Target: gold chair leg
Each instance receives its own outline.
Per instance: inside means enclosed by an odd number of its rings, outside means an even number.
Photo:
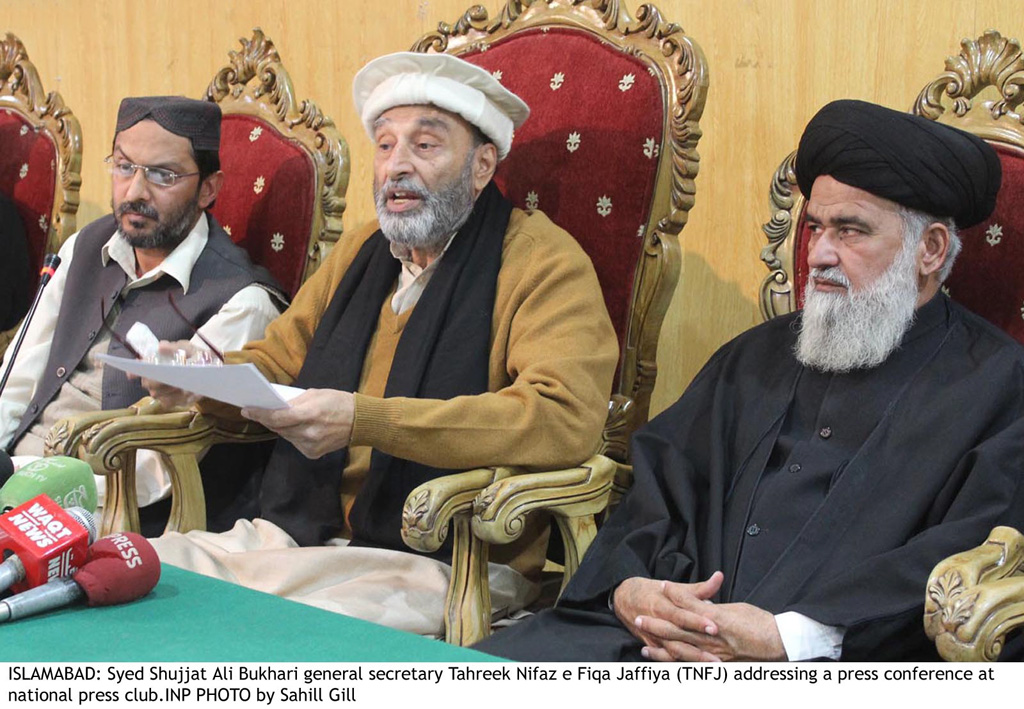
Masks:
[[[491,603],[488,575],[488,563],[489,545],[472,534],[470,524],[471,514],[456,514],[452,521],[453,535],[452,573],[446,601],[445,641],[451,644],[468,646],[490,635]]]
[[[196,456],[192,454],[177,454],[175,455],[161,455],[166,465],[175,469],[178,475],[171,475],[172,489],[172,503],[168,521],[165,530],[183,533],[196,529],[206,530],[205,496],[202,487],[202,482]]]
[[[135,476],[135,451],[128,451],[123,454],[122,464],[125,469],[110,471],[106,474],[106,490],[99,532],[100,536],[106,536],[121,531],[141,532]]]

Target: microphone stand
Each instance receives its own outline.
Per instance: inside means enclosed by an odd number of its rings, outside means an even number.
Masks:
[[[45,258],[40,273],[41,280],[32,304],[23,322],[16,340],[11,350],[11,354],[6,368],[0,381],[0,394],[2,394],[8,380],[22,342],[39,303],[45,287],[60,263],[60,258],[55,254],[48,254]]]

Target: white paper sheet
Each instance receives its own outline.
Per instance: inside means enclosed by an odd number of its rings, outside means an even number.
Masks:
[[[240,407],[254,407],[270,409],[280,409],[289,407],[288,400],[302,393],[301,389],[270,383],[253,364],[210,366],[191,366],[156,364],[134,359],[98,354],[97,358],[106,364],[126,372],[157,381],[187,391]]]

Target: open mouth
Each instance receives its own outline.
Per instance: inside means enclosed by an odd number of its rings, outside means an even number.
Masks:
[[[422,196],[417,192],[409,190],[395,189],[389,189],[386,194],[388,210],[394,212],[402,212],[417,208],[423,201]]]

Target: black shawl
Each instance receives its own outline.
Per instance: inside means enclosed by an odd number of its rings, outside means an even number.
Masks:
[[[452,241],[408,321],[399,340],[384,396],[444,399],[487,392],[492,313],[504,239],[512,207],[492,182],[480,195],[469,218]],[[390,295],[401,268],[382,232],[378,231],[364,243],[340,283],[317,328],[295,386],[357,391],[363,364],[384,300]],[[340,502],[340,477],[349,460],[346,448],[311,461],[283,438],[276,445],[265,472],[260,497],[262,516],[287,531],[302,546],[318,545],[335,536],[342,527],[343,513]],[[401,512],[407,495],[419,484],[453,471],[431,467],[374,450],[366,480],[351,510],[352,544],[410,551],[401,541]],[[437,554],[441,559],[450,556],[450,549],[443,549]]]

